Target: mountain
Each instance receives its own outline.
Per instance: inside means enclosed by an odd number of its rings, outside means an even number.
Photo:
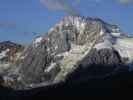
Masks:
[[[133,54],[132,52],[133,48],[132,44],[133,42],[133,38],[123,33],[117,25],[112,25],[107,23],[100,19],[96,18],[91,18],[87,17],[87,18],[79,16],[66,16],[58,23],[54,26],[45,34],[41,36],[36,37],[33,41],[22,53],[18,58],[19,62],[16,68],[11,71],[8,76],[13,80],[12,88],[17,89],[29,89],[42,86],[45,86],[62,82],[71,81],[80,81],[92,79],[102,79],[123,72],[123,73],[128,72],[132,70]]]
[[[3,83],[2,79],[3,80],[5,81],[4,85],[7,84],[11,84],[8,82],[8,78],[9,79],[11,78],[7,77],[8,73],[10,73],[13,69],[13,72],[15,68],[16,70],[16,65],[20,56],[24,49],[24,46],[21,45],[10,41],[3,41],[5,42],[0,42],[0,78],[1,76],[0,80],[0,84],[4,84]]]
[[[17,52],[21,52],[23,50],[23,46],[19,44],[14,43],[10,41],[3,41],[5,42],[0,42],[0,50],[1,54],[0,52],[1,57],[0,55],[1,60],[0,58],[1,62],[6,62],[14,60],[13,59],[13,58]]]
[[[2,68],[5,68],[3,70],[11,66],[9,65],[12,64],[16,62],[18,60],[16,59],[20,57],[19,56],[23,50],[24,48],[22,45],[14,43],[10,41],[3,41],[5,42],[0,42],[0,63],[1,71],[2,73]]]

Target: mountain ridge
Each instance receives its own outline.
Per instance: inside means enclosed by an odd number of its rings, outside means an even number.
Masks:
[[[81,16],[69,16],[65,17],[58,23],[48,31],[45,35],[35,38],[29,46],[29,47],[25,49],[21,57],[19,58],[23,58],[20,62],[18,67],[16,69],[15,73],[10,73],[12,76],[12,74],[17,76],[17,79],[14,88],[19,89],[24,89],[31,88],[42,85],[48,85],[63,82],[67,79],[67,77],[73,73],[80,68],[84,70],[85,68],[86,70],[85,75],[87,75],[86,79],[87,81],[89,77],[97,78],[98,75],[102,78],[106,76],[106,74],[111,75],[110,73],[113,73],[126,72],[130,69],[129,68],[128,64],[133,62],[133,54],[130,49],[133,49],[132,42],[133,42],[133,38],[130,38],[120,30],[118,26],[114,25],[111,25],[105,22],[100,19],[80,17]],[[86,78],[82,76],[84,71],[79,73],[79,75],[77,79],[80,79],[80,74],[82,78]],[[100,67],[96,66],[98,65],[102,65]]]

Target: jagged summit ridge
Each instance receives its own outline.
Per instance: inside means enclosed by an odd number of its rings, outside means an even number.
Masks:
[[[81,16],[65,16],[60,22],[55,25],[56,28],[57,26],[60,27],[67,26],[65,27],[69,26],[73,26],[79,30],[88,25],[94,25],[95,24],[96,26],[96,23],[99,24],[99,27],[105,29],[105,31],[110,32],[120,32],[120,30],[118,26],[117,25],[113,25],[109,24],[98,18],[85,17]],[[53,29],[52,27],[51,31]]]

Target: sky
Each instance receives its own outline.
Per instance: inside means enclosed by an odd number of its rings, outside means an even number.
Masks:
[[[84,16],[101,18],[103,20],[109,23],[119,25],[120,29],[124,32],[128,34],[133,35],[133,12],[132,14],[133,8],[133,0],[0,0],[0,41],[10,41],[22,43],[30,43],[34,37],[44,34],[59,21],[65,16],[70,15],[79,15]]]

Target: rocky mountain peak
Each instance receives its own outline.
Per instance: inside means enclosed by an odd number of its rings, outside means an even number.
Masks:
[[[55,27],[60,27],[62,30],[63,28],[62,27],[67,27],[72,26],[76,28],[78,29],[76,30],[79,30],[86,27],[90,27],[87,25],[94,25],[98,24],[100,28],[105,28],[106,31],[111,32],[120,32],[120,30],[118,26],[117,25],[113,25],[109,24],[98,18],[94,18],[81,16],[65,16],[60,22],[55,25]]]
[[[65,37],[69,39],[70,41],[80,45],[84,44],[91,41],[96,40],[96,38],[102,35],[109,35],[114,37],[118,37],[123,36],[123,34],[120,29],[117,25],[112,25],[107,23],[100,19],[96,18],[85,17],[77,16],[67,16],[65,17],[58,23],[53,27],[52,27],[48,33],[50,35],[54,35],[54,36],[58,34],[58,35],[62,35],[62,37]]]
[[[43,36],[36,37],[26,50],[23,52],[22,57],[23,55],[23,59],[19,64],[19,65],[17,69],[17,86],[14,88],[26,88],[37,87],[37,86],[53,84],[65,81],[68,76],[75,72],[75,70],[80,69],[78,68],[83,69],[83,73],[81,72],[83,75],[84,71],[84,69],[88,69],[85,72],[85,76],[88,75],[86,79],[99,76],[102,78],[110,75],[113,73],[117,73],[123,71],[127,71],[129,66],[125,66],[133,61],[133,53],[129,51],[133,48],[131,46],[133,39],[128,37],[120,31],[120,28],[116,25],[112,25],[105,22],[100,19],[96,18],[87,18],[79,16],[66,16],[58,23],[53,27]],[[80,75],[80,71],[78,75],[79,77]],[[127,61],[124,60],[127,59]],[[130,44],[130,49],[129,47]]]

